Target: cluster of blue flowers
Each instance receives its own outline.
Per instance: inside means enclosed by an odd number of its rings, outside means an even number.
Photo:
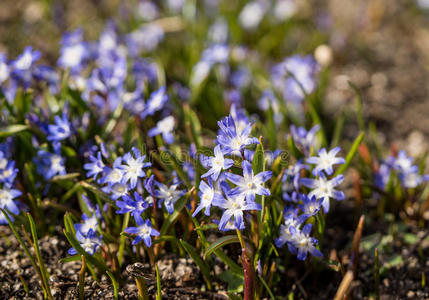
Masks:
[[[22,194],[18,189],[14,188],[15,180],[18,173],[18,170],[15,165],[15,161],[10,158],[11,154],[9,150],[8,144],[7,142],[0,145],[0,208],[8,211],[16,215],[19,214],[21,204],[15,199]],[[0,224],[7,224],[7,220],[2,212],[0,212]],[[14,216],[10,215],[12,221]]]
[[[286,205],[284,211],[284,218],[285,222],[280,226],[280,236],[275,241],[276,247],[281,247],[286,243],[290,252],[297,254],[298,259],[305,260],[308,252],[315,256],[322,256],[322,253],[316,248],[318,241],[314,238],[310,236],[312,225],[309,223],[305,224],[306,220],[317,215],[321,210],[325,213],[329,211],[331,199],[344,200],[344,192],[335,189],[343,180],[343,175],[339,175],[330,179],[326,178],[334,173],[333,166],[345,162],[343,158],[336,156],[341,149],[337,147],[329,151],[323,148],[318,151],[318,156],[310,156],[312,151],[317,148],[315,136],[320,126],[316,126],[307,132],[303,127],[297,128],[291,125],[291,135],[295,144],[305,155],[305,159],[297,161],[294,165],[291,165],[285,170],[282,187],[284,200],[293,205]],[[311,174],[316,178],[301,178],[303,173],[308,173],[314,164]],[[305,187],[311,190],[307,195]]]
[[[97,205],[93,206],[90,200],[84,195],[82,195],[85,204],[89,211],[89,217],[86,213],[82,214],[82,219],[83,223],[73,224],[76,232],[76,238],[80,245],[85,251],[91,255],[94,255],[101,246],[102,244],[102,236],[98,234],[101,228],[104,224],[101,209],[107,210],[107,205],[102,208]],[[71,255],[75,255],[79,252],[74,248],[70,248],[67,252]]]
[[[272,171],[267,171],[255,174],[252,168],[253,151],[247,147],[259,143],[258,139],[250,136],[252,125],[244,111],[233,106],[231,111],[231,115],[218,122],[220,130],[216,140],[217,144],[214,149],[214,156],[209,157],[201,155],[200,159],[204,167],[208,169],[206,173],[202,175],[199,190],[200,202],[193,214],[194,216],[204,209],[207,216],[210,216],[210,210],[211,206],[217,206],[223,211],[222,216],[219,222],[219,229],[223,231],[236,229],[240,230],[245,228],[245,211],[261,210],[261,205],[255,201],[256,195],[267,196],[271,195],[269,189],[264,187],[264,183],[270,179],[272,175]],[[239,169],[239,175],[231,171],[237,168]]]
[[[148,207],[158,204],[158,208],[162,208],[162,203],[169,214],[173,213],[175,203],[185,194],[185,190],[179,190],[180,184],[176,176],[172,181],[171,185],[168,186],[155,180],[155,175],[147,176],[146,172],[152,163],[146,161],[146,157],[136,148],[122,156],[117,157],[112,163],[104,162],[111,156],[102,145],[101,150],[89,157],[90,161],[83,166],[87,171],[87,176],[93,178],[98,184],[103,185],[101,189],[113,199],[118,209],[116,213],[121,214],[130,213],[138,226],[125,228],[125,232],[138,235],[133,242],[133,246],[143,240],[147,247],[151,247],[151,241],[150,236],[156,236],[160,233],[151,227],[151,222],[149,218],[143,220],[143,216],[149,217],[145,212]]]
[[[47,181],[57,175],[66,175],[65,160],[61,153],[61,149],[62,145],[73,133],[72,125],[69,121],[67,115],[68,107],[65,105],[62,116],[54,116],[54,124],[48,124],[45,122],[41,122],[40,119],[33,115],[30,122],[36,123],[42,132],[46,135],[46,139],[49,143],[49,145],[43,145],[36,139],[32,139],[35,146],[39,148],[37,156],[32,159],[37,168],[37,172]]]
[[[422,175],[417,165],[413,163],[414,159],[412,157],[408,157],[405,151],[401,150],[396,157],[390,156],[384,161],[380,165],[375,175],[375,184],[379,189],[385,190],[389,182],[389,181],[393,179],[392,174],[398,177],[401,183],[404,188],[415,188],[427,181],[429,181],[429,174]]]

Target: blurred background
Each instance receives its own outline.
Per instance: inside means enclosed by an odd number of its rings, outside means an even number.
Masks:
[[[113,19],[123,33],[131,31],[143,22],[175,16],[179,18],[193,13],[186,10],[190,2],[204,7],[205,17],[196,15],[192,17],[201,19],[201,28],[177,28],[166,34],[177,36],[177,43],[195,43],[199,41],[189,41],[186,30],[196,31],[203,41],[209,30],[209,23],[219,21],[218,15],[222,15],[230,30],[229,40],[235,44],[243,44],[250,49],[257,48],[259,56],[264,56],[270,61],[280,61],[283,57],[296,53],[313,53],[322,64],[329,64],[324,101],[325,114],[329,116],[339,111],[345,106],[350,105],[355,96],[348,84],[349,79],[363,92],[365,120],[373,120],[378,129],[380,142],[394,143],[408,150],[412,156],[418,155],[428,147],[429,127],[429,103],[427,85],[429,77],[429,0],[400,0],[394,1],[372,0],[336,0],[318,1],[268,0],[252,1],[260,4],[259,9],[249,7],[249,2],[234,0],[223,1],[219,0],[190,1],[186,0],[151,1],[125,0],[46,0],[42,1],[18,0],[1,0],[0,5],[0,51],[6,52],[8,58],[15,58],[29,44],[43,53],[42,60],[52,65],[56,64],[62,34],[79,27],[83,28],[86,39],[96,40],[108,21]],[[240,22],[249,31],[236,30]],[[197,60],[200,54],[195,52],[195,58],[190,58],[190,62]],[[166,74],[178,72],[178,70],[168,69]],[[204,50],[201,45],[196,52]],[[247,12],[247,17],[239,18]],[[197,35],[192,35],[193,40]]]

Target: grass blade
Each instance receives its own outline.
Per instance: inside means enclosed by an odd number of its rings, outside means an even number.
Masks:
[[[15,134],[29,129],[30,128],[26,125],[18,124],[14,124],[16,125],[12,125],[4,127],[1,129],[0,130],[0,138],[2,138],[10,136]]]
[[[76,255],[72,256],[60,259],[59,262],[62,263],[67,263],[69,262],[81,260],[81,256],[79,255]]]
[[[207,250],[205,251],[204,256],[205,257],[209,255],[219,248],[229,244],[235,243],[239,243],[240,242],[238,237],[235,235],[227,235],[220,238],[211,244]]]
[[[114,290],[114,299],[117,300],[118,300],[118,283],[113,274],[114,273],[112,273],[108,270],[106,270],[106,272],[108,275],[112,282],[112,283]]]
[[[41,286],[46,296],[48,294],[44,285],[44,284],[40,270],[34,258],[30,252],[28,248],[24,243],[21,237],[18,233],[15,227],[8,214],[4,209],[0,208],[1,211],[4,215],[13,233],[17,239],[19,243],[23,248],[25,253],[30,260],[31,263],[34,269],[38,275],[41,281]]]
[[[30,213],[27,213],[27,216],[30,223],[30,227],[33,240],[33,245],[39,265],[40,270],[42,279],[47,290],[48,298],[52,300],[52,295],[50,289],[48,279],[50,277],[43,262],[39,247],[38,239],[37,235],[36,226],[34,221]]]
[[[359,146],[363,140],[365,133],[363,132],[361,132],[358,137],[354,141],[352,146],[346,157],[345,162],[345,163],[338,168],[334,175],[335,176],[339,175],[344,173],[344,172],[350,164],[357,151]]]
[[[158,265],[156,263],[155,267],[156,273],[156,279],[157,291],[156,300],[160,300],[162,299],[161,288],[161,281],[159,271]]]
[[[121,235],[120,239],[120,243],[118,253],[118,258],[119,266],[121,266],[123,261],[123,256],[125,247],[126,237],[125,235]],[[124,217],[123,224],[121,232],[125,232],[124,231],[128,226],[129,221],[130,217],[130,213],[129,212],[124,215]]]
[[[275,300],[275,297],[273,293],[266,282],[263,278],[262,276],[258,275],[259,280],[260,280],[270,296],[271,299],[274,300]]]

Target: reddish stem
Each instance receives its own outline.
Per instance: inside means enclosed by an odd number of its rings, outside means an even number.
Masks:
[[[245,248],[242,248],[242,260],[244,272],[244,300],[254,300],[255,298],[255,272],[253,264],[253,261],[249,256]]]

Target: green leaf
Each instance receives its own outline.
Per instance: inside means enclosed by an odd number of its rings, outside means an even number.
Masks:
[[[65,263],[75,261],[79,261],[81,260],[81,256],[79,255],[75,255],[73,256],[72,256],[60,259],[59,262],[61,263]]]
[[[239,276],[236,274],[234,274],[231,270],[227,270],[220,275],[220,279],[228,284],[227,288],[228,292],[233,292],[240,293],[243,291],[244,287],[244,278]]]
[[[80,176],[80,173],[76,172],[74,173],[70,173],[62,175],[57,175],[53,177],[52,177],[51,181],[53,182],[58,181],[62,181],[71,179],[76,178]]]
[[[418,236],[414,234],[409,233],[405,233],[403,238],[405,243],[410,244],[416,244],[419,240]]]
[[[182,210],[185,206],[190,196],[193,193],[194,189],[193,187],[191,190],[186,193],[183,197],[176,202],[174,212],[167,217],[163,223],[161,228],[160,231],[160,235],[161,237],[166,234],[169,228],[176,220]]]
[[[42,277],[48,290],[50,295],[50,290],[48,280],[50,276],[49,275],[44,264],[40,250],[38,240],[36,227],[35,223],[30,213],[26,213],[30,224],[31,233],[32,235],[34,248],[39,265]]]
[[[15,134],[29,129],[30,128],[26,125],[18,124],[14,124],[16,125],[12,125],[4,127],[0,129],[0,138],[2,138],[10,136]]]
[[[102,199],[106,202],[108,203],[112,203],[113,205],[114,201],[109,197],[109,195],[105,193],[97,187],[84,181],[81,181],[80,184],[83,188],[90,191],[101,198]]]
[[[108,270],[106,270],[106,272],[111,280],[114,290],[114,299],[117,300],[118,298],[118,283],[113,274],[113,273]]]
[[[265,170],[265,164],[264,149],[262,141],[262,136],[259,141],[259,143],[257,147],[253,157],[252,168],[255,174],[256,174]]]
[[[206,251],[205,250],[204,257],[205,257],[209,255],[221,247],[222,247],[229,244],[235,243],[239,243],[239,240],[237,236],[235,235],[227,235],[220,238],[211,244]]]
[[[400,254],[396,254],[388,259],[383,265],[380,269],[380,274],[383,274],[390,269],[395,267],[400,266],[404,264],[404,261],[401,255]]]
[[[363,140],[365,133],[363,132],[361,132],[358,137],[357,137],[353,143],[351,148],[346,157],[345,162],[345,163],[338,168],[334,175],[335,176],[339,175],[344,173],[347,168],[350,164],[357,151],[359,146]]]
[[[208,265],[202,260],[200,256],[195,250],[192,246],[185,241],[181,239],[179,240],[181,245],[199,268],[204,278],[207,285],[207,287],[210,291],[212,289],[211,282],[210,269]]]

